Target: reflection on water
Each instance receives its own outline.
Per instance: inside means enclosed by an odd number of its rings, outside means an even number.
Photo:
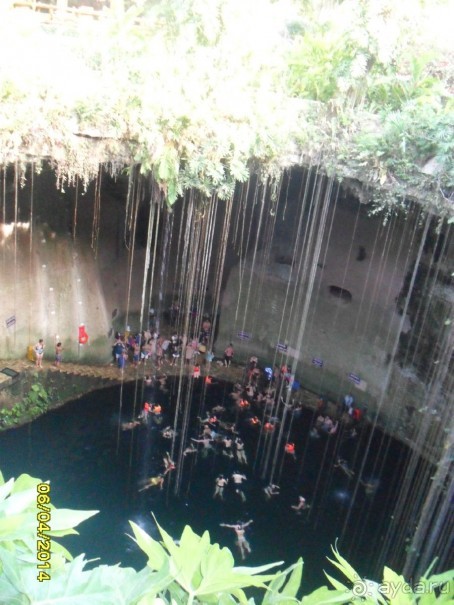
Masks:
[[[222,471],[228,478],[238,468],[238,463],[211,451],[206,457],[189,455],[185,458],[182,488],[178,497],[173,494],[173,477],[167,478],[163,491],[155,487],[139,493],[141,481],[162,471],[162,458],[171,443],[162,437],[160,429],[172,420],[172,390],[139,393],[135,410],[140,410],[143,401],[152,398],[162,403],[165,414],[162,425],[141,426],[129,431],[119,431],[119,422],[132,420],[134,408],[134,385],[124,386],[120,415],[120,388],[116,387],[90,394],[44,416],[27,426],[0,434],[0,468],[6,478],[24,473],[50,480],[52,501],[56,506],[100,510],[99,514],[79,527],[81,535],[65,538],[65,544],[73,554],[84,552],[88,558],[100,557],[103,563],[113,564],[119,562],[139,568],[145,564],[145,558],[127,534],[132,534],[127,520],[132,520],[155,538],[158,534],[151,512],[172,536],[178,538],[185,524],[190,524],[197,533],[209,529],[212,540],[235,550],[233,531],[219,527],[219,523],[233,523],[253,518],[255,523],[247,529],[253,551],[246,564],[255,565],[283,559],[289,565],[302,555],[305,562],[305,592],[325,582],[321,569],[328,568],[325,557],[330,554],[330,546],[341,534],[347,511],[352,507],[349,525],[340,544],[341,553],[349,556],[362,574],[372,574],[369,558],[380,546],[381,538],[392,510],[393,493],[407,455],[404,447],[389,441],[380,484],[373,474],[375,463],[373,457],[366,462],[364,480],[355,491],[353,481],[332,467],[336,456],[342,447],[342,455],[357,467],[361,464],[364,436],[353,442],[324,438],[311,440],[309,433],[313,421],[312,412],[305,411],[293,420],[292,433],[296,437],[297,461],[288,456],[282,460],[280,475],[273,480],[280,485],[280,495],[265,500],[263,489],[267,483],[260,477],[259,464],[253,470],[254,460],[259,461],[262,453],[257,447],[259,433],[239,418],[239,428],[246,444],[249,466],[239,468],[247,477],[244,487],[246,502],[240,502],[231,485],[227,486],[225,502],[213,499],[214,479]],[[219,383],[212,386],[205,410],[212,405],[228,405],[229,384]],[[303,494],[312,507],[298,515],[291,508]],[[194,394],[196,412],[191,422],[196,431],[201,393],[195,389]]]

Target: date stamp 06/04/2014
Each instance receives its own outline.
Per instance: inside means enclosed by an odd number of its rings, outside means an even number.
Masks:
[[[51,532],[50,486],[48,483],[39,483],[37,486],[37,567],[38,571],[37,580],[41,582],[47,580],[51,580],[51,537],[47,532]]]

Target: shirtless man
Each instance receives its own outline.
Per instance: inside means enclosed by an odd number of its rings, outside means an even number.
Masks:
[[[243,561],[246,557],[246,553],[250,554],[252,551],[249,543],[245,537],[245,530],[254,520],[250,520],[245,523],[238,523],[234,525],[222,523],[219,525],[222,527],[232,528],[235,532],[237,537],[236,544],[240,552]]]
[[[221,474],[216,478],[215,483],[215,490],[214,492],[213,499],[219,498],[220,500],[224,500],[224,489],[228,483],[228,479],[227,479]]]
[[[199,439],[191,438],[191,441],[195,443],[199,443],[203,444],[202,454],[204,457],[208,455],[209,452],[213,450],[212,444],[213,440],[211,436],[203,434],[201,439]]]
[[[235,438],[236,453],[237,459],[240,464],[247,465],[247,460],[246,456],[244,443],[240,437]]]
[[[232,480],[234,485],[235,493],[241,498],[242,502],[246,502],[246,497],[242,489],[242,482],[246,480],[247,480],[246,476],[236,471],[232,474]]]

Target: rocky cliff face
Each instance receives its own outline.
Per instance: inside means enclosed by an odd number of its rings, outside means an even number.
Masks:
[[[2,295],[0,302],[0,316],[3,320],[2,330],[4,335],[0,348],[1,358],[25,357],[28,346],[36,343],[39,338],[44,338],[46,346],[46,356],[53,356],[55,344],[59,341],[63,343],[65,359],[90,359],[100,354],[101,343],[107,336],[110,322],[97,264],[90,251],[84,243],[74,243],[69,236],[58,235],[44,225],[38,225],[30,245],[30,229],[19,228],[1,243],[2,262],[0,268]],[[90,339],[86,345],[78,345],[78,332],[80,324],[85,324]]]
[[[274,232],[271,253],[251,255],[232,269],[223,297],[218,338],[218,350],[232,340],[240,358],[255,353],[270,364],[286,361],[296,368],[301,381],[311,388],[340,395],[350,390],[356,393],[357,400],[379,400],[395,374],[400,374],[397,367],[390,372],[393,350],[412,328],[411,317],[413,305],[405,316],[400,313],[396,302],[417,254],[422,232],[415,215],[393,220],[384,226],[381,218],[368,216],[367,208],[349,199],[331,203],[319,253],[314,245],[302,245],[296,254],[291,235],[294,224],[298,221],[298,202],[288,201],[285,218]],[[393,386],[401,397],[404,383],[414,379],[414,375],[396,378],[400,386]],[[439,333],[441,316],[438,308],[432,307],[438,322],[431,328]],[[311,218],[307,216],[305,229],[309,231]]]
[[[128,252],[122,241],[124,218],[124,195],[121,202],[107,192],[102,195],[98,219],[99,229],[94,229],[96,209],[94,186],[84,192],[81,186],[77,195],[73,187],[63,194],[55,188],[55,175],[49,170],[38,176],[27,173],[24,185],[15,191],[13,174],[7,174],[7,184],[4,188],[2,220],[0,224],[0,278],[2,286],[0,301],[0,317],[2,337],[0,341],[0,358],[19,358],[25,356],[29,345],[34,345],[40,337],[46,342],[46,356],[53,356],[56,342],[61,341],[64,348],[64,359],[102,361],[109,360],[113,317],[125,314],[128,296]],[[136,271],[132,271],[132,309],[136,310],[140,303],[143,272],[143,249],[138,249],[134,258]],[[80,323],[84,325],[89,337],[87,345],[80,345],[78,341]]]

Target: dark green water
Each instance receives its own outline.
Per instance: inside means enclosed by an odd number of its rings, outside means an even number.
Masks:
[[[128,519],[133,520],[154,536],[158,535],[150,514],[154,513],[162,526],[176,538],[187,523],[198,533],[209,530],[213,540],[235,551],[233,531],[218,526],[220,522],[233,523],[240,519],[255,519],[248,535],[253,551],[246,564],[253,565],[282,560],[291,565],[301,555],[305,562],[305,593],[325,582],[322,569],[332,572],[326,559],[336,538],[341,536],[340,549],[363,575],[374,575],[373,558],[380,546],[392,509],[392,504],[408,453],[404,447],[378,434],[373,436],[364,476],[380,476],[380,486],[374,498],[367,498],[363,489],[359,489],[355,501],[351,500],[352,484],[344,474],[332,468],[333,458],[339,450],[357,469],[363,460],[367,431],[354,441],[340,441],[340,437],[325,439],[310,439],[308,433],[313,420],[312,413],[308,411],[293,419],[290,435],[297,445],[298,461],[279,459],[275,481],[281,485],[281,495],[267,502],[263,494],[264,481],[260,477],[260,451],[256,447],[258,434],[240,420],[240,429],[245,440],[249,461],[249,467],[239,467],[248,477],[245,489],[247,500],[244,504],[227,488],[225,503],[212,500],[214,480],[219,472],[230,474],[238,467],[222,455],[189,456],[185,459],[181,496],[173,495],[173,478],[163,491],[153,489],[138,493],[140,481],[159,472],[162,466],[162,456],[171,443],[162,438],[159,429],[141,426],[132,431],[118,433],[118,421],[120,417],[120,388],[116,387],[88,395],[40,418],[28,426],[0,434],[0,468],[6,478],[25,473],[51,481],[52,502],[58,507],[99,510],[100,513],[80,526],[80,536],[66,538],[65,544],[73,554],[84,552],[88,558],[100,557],[103,563],[121,563],[139,569],[147,562],[125,533],[130,533]],[[208,396],[202,398],[202,391],[194,391],[192,423],[202,407],[228,402],[229,384],[220,383],[209,387]],[[163,403],[167,421],[171,421],[174,396],[170,388],[170,393],[156,392],[136,395],[139,409],[143,400],[152,396]],[[135,385],[128,385],[123,388],[121,420],[129,420],[133,415]],[[308,514],[296,515],[289,506],[296,503],[300,493],[313,505]],[[350,505],[352,514],[347,529],[343,525]],[[255,471],[252,465],[258,453]]]

